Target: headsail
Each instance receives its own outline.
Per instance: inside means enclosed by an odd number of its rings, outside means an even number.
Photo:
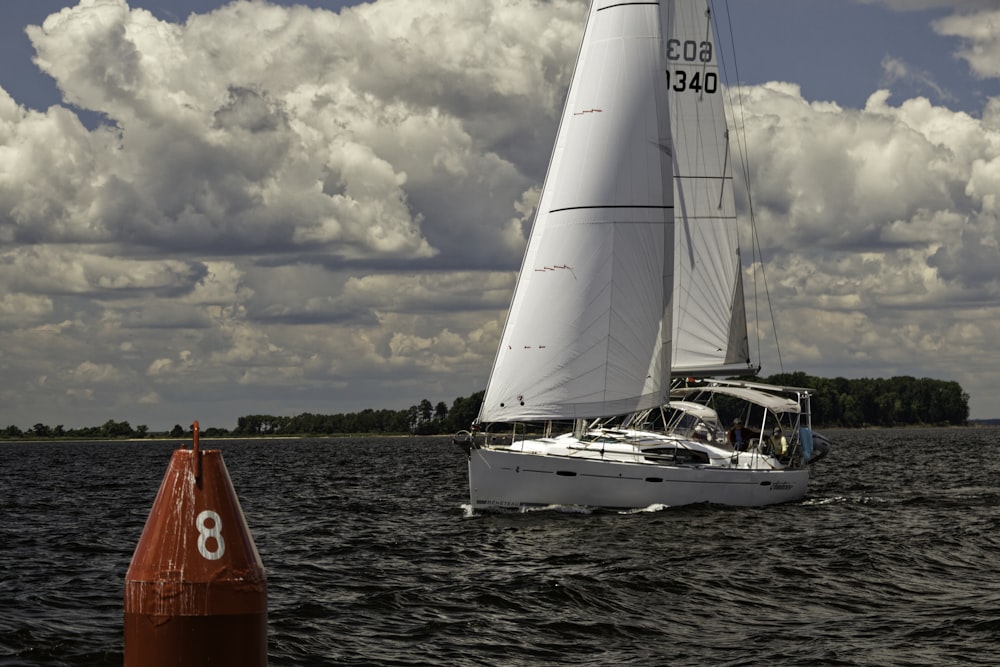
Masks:
[[[671,3],[622,3],[618,0],[596,0],[592,6],[524,261],[479,418],[483,422],[605,416],[649,408],[664,402],[669,384],[674,216],[671,142],[667,103],[667,50],[661,31]]]
[[[732,169],[718,53],[713,38],[711,13],[705,0],[679,0],[670,4],[665,38],[671,130],[674,143],[674,178],[676,217],[675,292],[672,372],[676,375],[710,375],[746,370],[750,362],[734,200]]]

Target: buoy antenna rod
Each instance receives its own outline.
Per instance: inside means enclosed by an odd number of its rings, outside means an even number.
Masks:
[[[202,477],[202,464],[201,453],[199,447],[199,423],[196,419],[192,424],[193,446],[193,463],[195,467],[195,475],[196,481],[200,481]]]

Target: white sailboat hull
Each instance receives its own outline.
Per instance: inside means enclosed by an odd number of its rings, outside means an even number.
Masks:
[[[582,459],[520,452],[486,447],[471,450],[469,459],[470,503],[474,509],[518,508],[548,506],[583,506],[616,509],[635,509],[658,505],[674,507],[700,503],[749,507],[793,502],[801,499],[807,490],[809,469],[755,470],[709,466],[677,466]]]

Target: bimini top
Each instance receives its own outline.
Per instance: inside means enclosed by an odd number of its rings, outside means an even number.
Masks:
[[[763,407],[775,413],[801,413],[799,401],[748,387],[708,385],[708,386],[681,388],[671,391],[671,396],[675,398],[682,398],[702,393],[717,394],[734,397]]]
[[[718,416],[716,411],[708,406],[701,403],[687,401],[673,400],[668,402],[668,407],[694,416],[704,421],[718,421]]]

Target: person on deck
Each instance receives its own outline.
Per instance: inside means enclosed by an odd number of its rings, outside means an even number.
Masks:
[[[785,457],[787,453],[787,440],[782,434],[780,427],[775,427],[772,432],[771,436],[769,436],[768,441],[772,455],[779,459]]]
[[[727,439],[729,443],[737,451],[745,451],[749,448],[751,439],[759,436],[759,433],[743,425],[741,418],[734,418],[732,427],[727,433]]]

